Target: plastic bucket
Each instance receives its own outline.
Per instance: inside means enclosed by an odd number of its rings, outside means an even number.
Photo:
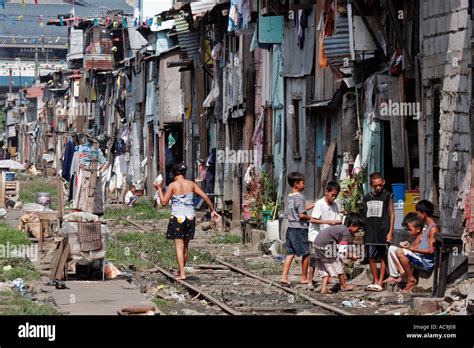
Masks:
[[[5,175],[5,180],[9,182],[14,181],[15,181],[15,173],[13,172],[6,172]]]
[[[394,183],[396,184],[392,184],[393,193],[394,195],[394,203],[403,202],[405,202],[405,196],[406,188],[406,184],[402,183]]]
[[[46,208],[50,209],[51,207],[51,193],[38,192],[40,193],[36,193],[36,203],[45,207]]]
[[[266,226],[267,238],[267,239],[271,241],[276,240],[280,240],[279,227],[279,222],[278,220],[274,220],[272,221],[268,221]]]

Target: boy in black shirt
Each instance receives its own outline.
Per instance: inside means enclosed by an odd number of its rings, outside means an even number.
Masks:
[[[378,292],[383,290],[382,286],[387,267],[387,245],[391,242],[393,233],[394,223],[394,213],[393,194],[384,189],[385,181],[380,173],[377,172],[370,175],[370,183],[373,190],[363,198],[367,210],[366,217],[364,241],[371,271],[373,278],[373,284],[368,285],[366,288],[367,291],[374,291]],[[376,261],[381,258],[381,264],[380,273],[377,272],[377,266]]]

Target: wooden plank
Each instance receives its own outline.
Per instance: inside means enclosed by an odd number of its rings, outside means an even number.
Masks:
[[[67,270],[65,270],[65,268],[69,254],[70,249],[68,241],[65,241],[66,245],[62,252],[57,269],[56,274],[54,279],[61,280],[65,279]]]
[[[135,222],[130,220],[130,219],[123,217],[121,218],[126,221],[136,227],[144,231],[145,232],[151,232],[151,231],[139,224]]]
[[[333,140],[330,145],[329,148],[326,153],[322,170],[321,177],[321,185],[324,189],[327,183],[329,175],[332,165],[334,157],[334,155],[336,147],[336,142],[337,141]]]
[[[57,200],[58,204],[57,208],[58,210],[57,219],[62,220],[62,219],[64,215],[64,205],[65,207],[64,198],[63,187],[62,180],[60,175],[57,175]]]
[[[238,309],[242,312],[281,312],[292,313],[296,313],[298,309],[294,307],[282,307],[274,306],[276,307],[268,306],[244,306],[242,307],[238,307]]]
[[[141,306],[139,307],[130,307],[122,308],[121,311],[125,313],[133,314],[137,314],[146,313],[150,311],[156,312],[154,311],[156,310],[155,306]]]
[[[183,285],[218,306],[226,312],[232,315],[240,315],[241,313],[235,310],[226,304],[215,298],[206,292],[182,280],[178,279],[170,273],[158,266],[156,266],[155,269],[163,274],[167,277]]]
[[[223,265],[215,264],[202,264],[200,265],[193,266],[196,268],[201,269],[220,270],[228,270],[228,267]]]
[[[60,260],[65,246],[64,240],[62,240],[58,242],[57,243],[54,255],[51,264],[51,271],[49,276],[53,280],[56,274],[59,263]]]

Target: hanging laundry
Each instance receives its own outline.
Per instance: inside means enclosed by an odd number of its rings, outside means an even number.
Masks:
[[[324,45],[324,41],[326,37],[330,37],[332,35],[334,27],[334,23],[333,16],[334,16],[333,5],[331,5],[328,10],[324,24],[324,29],[321,34],[319,49],[319,66],[325,68],[329,66],[329,64],[327,58],[325,54]],[[322,21],[322,16],[321,19]]]
[[[251,19],[251,15],[249,3],[249,0],[231,0],[231,5],[229,13],[229,17],[228,32],[235,32],[233,31],[239,32],[247,28],[249,23]]]
[[[65,180],[70,181],[71,179],[71,167],[74,155],[75,149],[74,142],[71,140],[69,140],[66,145],[65,153],[63,163],[62,172],[62,176]]]
[[[305,48],[304,47],[305,34],[305,30],[308,25],[308,18],[305,10],[298,10],[298,13],[295,19],[296,20],[296,24],[298,41],[298,47],[301,49]]]
[[[74,181],[73,206],[74,209],[97,214],[102,214],[104,206],[104,192],[103,187],[106,171],[102,170],[107,161],[101,150],[88,141],[75,149],[77,150],[73,159],[75,161],[74,168],[77,173]],[[93,191],[92,195],[89,193]]]
[[[263,147],[264,137],[265,111],[262,110],[259,118],[253,135],[252,142],[254,146],[255,159],[254,160],[254,165],[257,173],[260,173],[262,169],[263,157]]]
[[[177,142],[175,138],[171,132],[168,137],[168,148],[170,148],[171,149],[176,143]]]

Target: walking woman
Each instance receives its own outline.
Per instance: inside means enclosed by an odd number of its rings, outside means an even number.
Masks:
[[[188,168],[183,164],[175,166],[172,171],[175,180],[169,185],[165,195],[163,192],[163,182],[158,185],[158,191],[161,205],[166,207],[171,199],[172,208],[166,238],[175,241],[176,253],[176,257],[179,268],[179,273],[177,278],[182,280],[186,279],[184,268],[188,259],[189,254],[188,249],[189,242],[194,238],[195,228],[195,209],[194,205],[195,199],[195,194],[201,197],[211,209],[211,217],[215,219],[219,218],[210,199],[195,182],[184,179]]]

